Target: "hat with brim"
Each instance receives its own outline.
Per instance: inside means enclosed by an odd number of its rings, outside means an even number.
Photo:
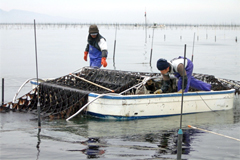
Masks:
[[[159,71],[167,69],[169,66],[169,64],[166,59],[162,59],[162,58],[158,60],[157,62],[157,66],[158,70],[161,70]]]
[[[94,33],[99,33],[99,31],[97,25],[91,25],[89,28],[89,34],[93,33],[96,34]]]

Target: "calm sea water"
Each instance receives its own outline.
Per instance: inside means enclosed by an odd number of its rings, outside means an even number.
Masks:
[[[0,159],[22,159],[26,160],[39,159],[85,159],[89,158],[108,159],[176,159],[176,153],[177,131],[179,127],[180,116],[142,120],[124,121],[106,121],[90,118],[75,118],[68,123],[64,120],[42,121],[42,128],[39,136],[38,134],[37,123],[31,114],[10,112],[0,114],[1,118],[0,141]],[[116,31],[114,27],[108,26],[99,26],[100,33],[107,39],[109,55],[107,60],[108,64],[107,69],[138,71],[157,72],[156,61],[160,58],[170,59],[184,54],[184,45],[187,44],[187,57],[194,55],[194,72],[215,75],[216,77],[236,80],[240,80],[239,70],[240,66],[240,47],[239,43],[240,33],[240,28],[196,27],[170,27],[154,29],[154,37],[152,28],[147,29],[147,39],[144,28],[140,28],[121,26]],[[240,99],[236,97],[234,110],[202,113],[183,116],[184,141],[182,159],[227,159],[240,159],[240,142],[206,132],[187,128],[187,124],[240,139]],[[87,26],[63,25],[38,25],[37,30],[37,42],[39,78],[56,78],[70,73],[89,64],[83,60],[83,53],[86,46]],[[21,25],[0,25],[1,67],[0,77],[5,79],[5,102],[11,101],[18,89],[27,79],[36,77],[35,50],[34,33],[33,26]],[[98,137],[101,142],[94,148],[84,142],[90,137]],[[20,95],[28,92],[32,88],[28,85],[21,91]],[[116,42],[115,63],[113,61],[114,39]],[[152,49],[152,65],[149,64],[151,47]],[[193,47],[194,32],[195,38]]]

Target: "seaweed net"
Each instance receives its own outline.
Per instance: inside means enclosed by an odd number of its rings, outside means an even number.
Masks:
[[[88,102],[88,94],[92,92],[100,94],[110,93],[112,89],[116,93],[120,93],[128,89],[133,86],[142,82],[145,76],[150,77],[155,77],[153,76],[161,77],[161,73],[152,73],[136,72],[112,70],[100,69],[84,68],[79,72],[75,73],[72,75],[67,75],[51,80],[46,81],[39,84],[38,88],[33,89],[33,90],[17,99],[15,102],[10,102],[3,104],[0,108],[0,112],[16,111],[23,112],[29,112],[37,114],[37,105],[40,104],[41,116],[42,118],[46,117],[51,118],[67,118],[75,113]],[[240,81],[220,80],[211,75],[197,74],[193,74],[194,77],[198,79],[206,82],[212,84],[212,90],[226,90],[234,87],[239,95],[240,87],[239,88]],[[134,88],[123,94],[136,94],[136,89]],[[162,85],[163,82],[161,78],[158,88]],[[197,91],[190,87],[190,91]],[[176,80],[172,82],[177,83]],[[148,89],[147,83],[145,85]]]
[[[16,100],[16,102],[9,102],[1,106],[0,110],[1,112],[7,112],[11,110],[13,111],[19,111],[19,112],[31,112],[37,114],[38,97],[39,97],[39,103],[41,108],[41,117],[49,117],[49,118],[67,118],[69,117],[75,113],[88,102],[88,95],[91,92],[102,94],[102,93],[109,93],[110,91],[103,88],[102,87],[110,88],[111,90],[114,90],[114,93],[119,93],[142,81],[143,78],[140,76],[141,74],[140,73],[124,72],[125,71],[101,70],[101,69],[84,68],[83,70],[77,73],[75,73],[73,75],[66,75],[52,80],[46,81],[39,84],[38,89],[36,88]],[[134,94],[134,91],[133,90],[130,90],[128,93],[128,94]],[[84,80],[87,80],[94,83],[94,84],[84,81]],[[103,87],[96,86],[95,84],[97,84]],[[80,78],[84,78],[84,80],[81,79]]]
[[[217,78],[215,76],[211,75],[203,74],[193,73],[193,76],[197,79],[205,82],[211,84],[211,88],[213,91],[226,90],[231,89],[235,89],[235,94],[240,94],[240,81],[232,80]],[[190,91],[196,91],[196,89],[190,88],[189,92]]]

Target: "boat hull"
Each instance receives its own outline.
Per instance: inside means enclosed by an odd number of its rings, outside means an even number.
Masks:
[[[95,117],[107,119],[138,119],[159,117],[172,116],[181,114],[181,104],[182,94],[176,93],[170,93],[168,94],[159,94],[137,95],[122,95],[114,94],[106,95],[102,97],[97,99],[92,103],[88,106],[87,111],[88,114]],[[234,93],[236,91],[232,88],[231,90],[221,91],[206,91],[192,92],[184,93],[183,104],[183,114],[188,114],[204,112],[213,111],[224,110],[228,110],[233,108]],[[89,95],[89,101],[94,100],[99,94],[91,93]]]

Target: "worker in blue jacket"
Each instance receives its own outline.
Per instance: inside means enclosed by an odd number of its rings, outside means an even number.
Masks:
[[[90,63],[90,67],[96,68],[100,68],[103,64],[103,67],[105,67],[107,66],[107,62],[106,61],[108,53],[107,49],[107,45],[106,40],[104,37],[99,34],[99,31],[97,25],[91,25],[89,28],[89,33],[87,37],[87,41],[88,43],[85,50],[84,55],[84,60],[87,61],[87,57],[89,53]]]
[[[172,59],[174,60],[168,61],[162,58],[157,61],[157,67],[160,71],[163,77],[164,83],[161,88],[160,90],[156,91],[156,93],[166,93],[168,90],[170,86],[170,78],[169,74],[174,74],[178,79],[178,91],[182,89],[182,77],[184,77],[184,86],[185,92],[188,92],[190,86],[193,88],[204,91],[210,91],[211,89],[211,85],[202,81],[196,79],[192,76],[193,68],[193,64],[190,60],[186,58],[185,61],[185,66],[187,67],[184,67],[184,57],[180,56],[177,58]]]

